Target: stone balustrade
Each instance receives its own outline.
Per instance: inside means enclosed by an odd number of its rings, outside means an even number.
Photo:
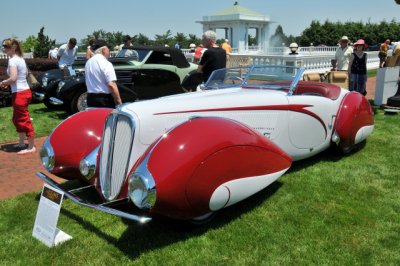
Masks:
[[[274,65],[279,65],[284,64],[304,67],[306,73],[311,72],[315,72],[324,73],[332,69],[331,62],[338,47],[336,46],[321,46],[299,47],[297,54],[291,55],[288,47],[268,47],[266,52],[259,51],[257,46],[252,46],[250,50],[240,54],[237,53],[237,49],[233,49],[228,65],[230,67],[246,64],[257,65],[261,65],[265,64]],[[378,51],[367,51],[367,69],[375,69],[379,67],[379,62]],[[182,49],[182,51],[188,58],[190,61],[190,49]]]
[[[334,57],[334,52],[329,52],[324,53],[320,52],[316,53],[301,53],[293,55],[286,54],[284,55],[280,55],[268,54],[264,55],[256,54],[258,55],[244,54],[232,54],[228,63],[228,66],[231,67],[241,65],[245,65],[244,61],[247,62],[247,65],[288,65],[295,66],[304,67],[306,73],[313,72],[324,73],[331,70],[331,61]],[[379,59],[377,51],[367,51],[367,69],[375,69],[379,67]]]
[[[304,67],[306,73],[313,72],[324,73],[331,70],[331,61],[334,57],[337,46],[331,47],[325,47],[321,46],[299,47],[297,54],[290,54],[290,51],[288,47],[267,47],[267,53],[259,51],[257,46],[252,46],[251,49],[241,54],[236,53],[234,48],[228,63],[228,67],[248,65],[287,65]],[[374,69],[379,68],[379,62],[378,51],[367,51],[367,69]],[[190,62],[193,60],[193,52],[189,49],[181,49]],[[32,53],[25,53],[24,58],[32,58]],[[4,59],[8,57],[3,53],[0,53],[0,59]],[[78,57],[85,58],[85,53],[78,53]],[[116,52],[112,51],[112,56],[115,56]]]

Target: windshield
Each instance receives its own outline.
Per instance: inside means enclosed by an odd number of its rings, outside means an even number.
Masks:
[[[253,66],[239,67],[220,69],[213,72],[205,85],[206,89],[220,89],[236,87],[259,89],[273,89],[277,90],[282,89],[288,89],[288,94],[292,94],[305,69],[301,68],[288,66],[263,65],[261,66]]]
[[[116,58],[130,58],[133,60],[140,62],[145,58],[150,51],[149,50],[139,49],[132,49],[122,48],[117,54],[115,57]]]

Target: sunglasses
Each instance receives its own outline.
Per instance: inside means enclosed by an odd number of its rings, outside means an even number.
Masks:
[[[3,50],[4,49],[8,49],[12,47],[9,45],[2,45]]]

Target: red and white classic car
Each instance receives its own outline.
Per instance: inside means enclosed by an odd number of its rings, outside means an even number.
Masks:
[[[276,180],[290,168],[292,161],[303,159],[317,154],[333,145],[347,152],[364,142],[374,129],[373,112],[369,103],[363,95],[326,83],[300,81],[304,69],[286,66],[252,66],[246,67],[222,69],[214,72],[206,84],[195,92],[120,105],[117,109],[87,109],[68,118],[55,129],[45,142],[40,152],[41,159],[45,168],[51,173],[64,179],[78,179],[86,183],[100,195],[103,204],[93,204],[82,200],[72,192],[65,190],[65,195],[79,204],[141,222],[150,221],[155,214],[183,220],[204,221],[214,212],[243,200],[261,190]],[[43,173],[36,174],[47,183],[62,190],[62,187]],[[121,211],[114,207],[122,203],[131,204],[131,211]]]

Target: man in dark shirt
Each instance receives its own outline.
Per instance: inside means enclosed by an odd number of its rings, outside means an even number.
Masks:
[[[226,51],[218,46],[216,43],[216,33],[213,31],[206,31],[202,37],[202,41],[204,48],[208,48],[207,49],[201,58],[197,71],[202,74],[202,78],[203,82],[206,82],[214,70],[224,68],[226,67]]]

